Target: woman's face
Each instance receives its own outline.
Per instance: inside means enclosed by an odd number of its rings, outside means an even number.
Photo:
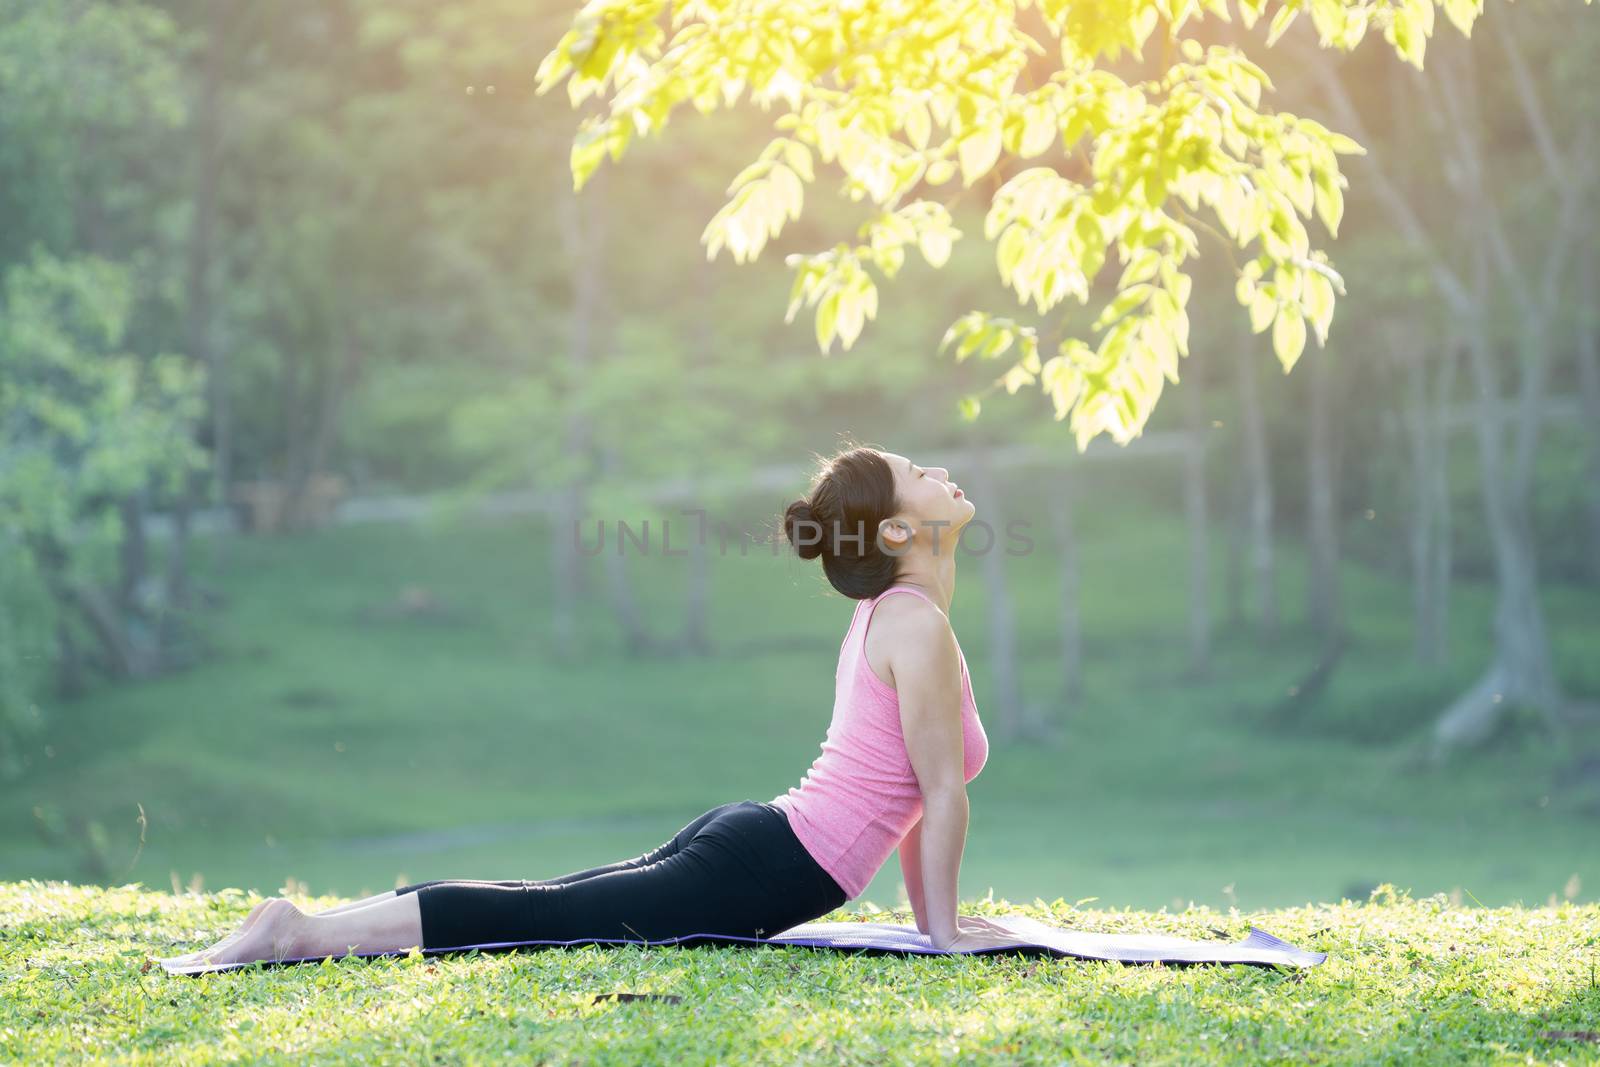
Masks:
[[[901,517],[910,522],[918,536],[930,536],[935,529],[941,538],[950,537],[961,529],[975,514],[975,506],[949,477],[949,472],[941,467],[923,466],[902,455],[886,452],[879,452],[894,472],[897,493],[902,502]]]

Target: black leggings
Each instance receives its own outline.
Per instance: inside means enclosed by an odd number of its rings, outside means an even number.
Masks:
[[[826,914],[847,902],[847,894],[807,851],[790,828],[785,812],[769,803],[746,800],[720,805],[695,818],[664,844],[637,857],[546,880],[434,880],[401,887],[395,893],[417,892],[425,950],[545,941],[662,941],[698,933],[764,938]]]

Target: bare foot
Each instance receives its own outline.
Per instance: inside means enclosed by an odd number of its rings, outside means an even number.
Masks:
[[[183,964],[199,962],[201,957],[208,952],[213,952],[238,941],[258,920],[271,902],[270,899],[259,902],[249,913],[237,929],[208,948],[168,958],[162,962]]]
[[[296,935],[305,916],[290,900],[280,897],[266,900],[255,909],[239,930],[206,949],[164,962],[224,964],[295,958]]]

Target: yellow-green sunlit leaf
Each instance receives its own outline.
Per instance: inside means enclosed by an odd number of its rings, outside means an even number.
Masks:
[[[1273,324],[1272,339],[1274,350],[1286,373],[1292,368],[1304,349],[1306,334],[1305,324],[1298,305],[1285,303],[1279,307],[1278,314]]]

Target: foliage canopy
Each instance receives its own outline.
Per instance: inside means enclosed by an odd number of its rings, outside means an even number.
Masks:
[[[581,189],[608,153],[617,162],[635,137],[657,134],[684,100],[703,114],[736,105],[746,93],[765,110],[783,103],[774,138],[728,187],[730,198],[703,231],[709,258],[726,248],[738,262],[749,262],[800,213],[819,158],[842,171],[841,192],[873,208],[852,238],[814,254],[789,256],[795,275],[786,322],[803,307],[814,308],[816,340],[826,354],[835,336],[847,350],[878,311],[878,274],[893,279],[911,247],[938,269],[960,234],[933,189],[951,182],[993,189],[983,227],[1002,280],[1043,317],[1069,297],[1096,308],[1092,345],[1063,313],[1057,350],[1042,362],[1038,327],[978,310],[959,316],[943,336],[958,358],[1012,356],[1015,362],[994,383],[1012,393],[1036,382],[1074,429],[1080,449],[1102,431],[1122,444],[1138,435],[1188,347],[1189,262],[1200,254],[1196,228],[1221,229],[1241,254],[1235,291],[1255,333],[1268,331],[1285,372],[1299,359],[1309,334],[1324,344],[1343,283],[1306,228],[1313,214],[1336,237],[1347,183],[1337,156],[1363,152],[1359,143],[1312,120],[1263,105],[1272,81],[1239,47],[1196,39],[1205,15],[1231,22],[1228,0],[989,0],[929,5],[910,0],[686,0],[590,0],[538,68],[540,94],[565,80],[573,107],[594,96],[605,106],[581,121],[569,154],[575,189]],[[1419,69],[1438,8],[1466,35],[1483,8],[1475,0],[1234,0],[1246,29],[1264,21],[1268,48],[1304,13],[1326,48],[1349,50],[1374,31]],[[1118,266],[1114,291],[1095,290],[1112,257]],[[1052,70],[1032,57],[1054,57]]]

